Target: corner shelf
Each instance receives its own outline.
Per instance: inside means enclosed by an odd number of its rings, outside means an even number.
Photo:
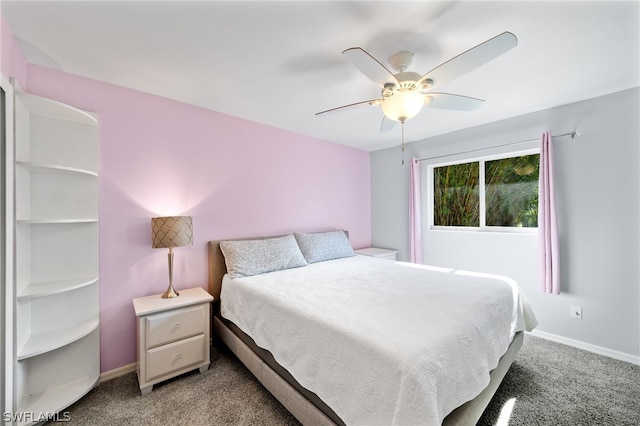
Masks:
[[[37,115],[65,121],[70,121],[87,124],[96,125],[98,120],[90,113],[60,102],[50,99],[22,92],[18,92],[16,95],[32,115]]]
[[[95,358],[99,356],[99,331],[95,330],[85,337],[68,345],[45,354],[20,361],[17,365],[17,376],[31,376],[30,392],[20,399],[20,406],[23,412],[54,414],[74,403],[99,383],[99,369],[94,368]],[[53,363],[57,368],[51,368]],[[61,376],[65,380],[60,380]]]
[[[15,144],[15,190],[13,203],[15,222],[15,254],[14,323],[13,336],[15,348],[12,361],[14,370],[14,405],[9,411],[54,414],[78,400],[98,383],[100,371],[99,242],[99,160],[98,129],[96,115],[56,101],[15,90],[14,108]]]
[[[91,389],[97,385],[99,381],[99,374],[93,374],[95,375],[85,376],[62,385],[46,389],[45,391],[30,395],[26,401],[24,412],[35,413],[55,413],[75,403]]]
[[[16,221],[20,224],[68,224],[91,223],[98,223],[98,218],[78,218],[76,219],[19,219]]]
[[[70,344],[86,336],[98,328],[99,324],[98,319],[64,329],[41,333],[29,336],[28,340],[19,352],[17,359],[20,361],[49,352]]]
[[[93,171],[79,168],[56,164],[47,164],[28,161],[24,161],[18,160],[15,165],[21,166],[36,172],[40,171],[43,172],[52,172],[75,173],[86,174],[91,176],[98,177],[98,173]]]
[[[20,293],[17,297],[19,301],[52,295],[78,289],[98,282],[98,276],[88,277],[38,283],[32,283],[27,286],[25,290]]]

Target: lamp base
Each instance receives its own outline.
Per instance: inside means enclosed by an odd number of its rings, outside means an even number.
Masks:
[[[175,291],[171,285],[170,285],[168,289],[163,293],[161,297],[164,299],[170,298],[174,298],[179,296],[179,293]]]
[[[179,293],[175,291],[172,284],[173,279],[173,261],[174,255],[170,246],[169,248],[168,258],[169,278],[169,287],[161,297],[164,299],[171,298],[179,297]]]

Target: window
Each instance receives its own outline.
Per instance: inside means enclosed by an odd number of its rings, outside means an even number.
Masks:
[[[433,225],[450,227],[503,228],[537,228],[539,153],[528,153],[509,157],[481,159],[477,161],[439,166],[433,166]]]
[[[474,162],[434,168],[434,224],[440,226],[480,226],[479,173],[479,162]]]

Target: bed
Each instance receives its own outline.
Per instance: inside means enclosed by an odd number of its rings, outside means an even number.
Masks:
[[[272,394],[303,424],[424,424],[469,425],[476,424],[522,345],[523,331],[535,327],[535,317],[514,282],[507,278],[379,259],[355,254],[343,230],[317,233],[297,233],[284,236],[209,242],[209,290],[218,302],[214,310],[213,327],[218,336]]]

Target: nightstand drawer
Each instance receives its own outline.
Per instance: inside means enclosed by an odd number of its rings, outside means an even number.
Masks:
[[[207,311],[206,306],[201,305],[179,310],[150,315],[145,318],[146,336],[146,347],[147,349],[195,335],[205,333]]]
[[[210,307],[213,297],[201,287],[181,290],[179,297],[164,299],[159,294],[132,299],[137,319],[137,370],[140,389],[143,395],[149,394],[155,384],[195,369],[199,369],[201,373],[208,369],[210,362]]]
[[[187,339],[176,342],[157,348],[148,350],[146,356],[146,377],[149,382],[161,376],[170,374],[175,371],[186,367],[204,362],[206,358],[205,336],[202,334]]]

